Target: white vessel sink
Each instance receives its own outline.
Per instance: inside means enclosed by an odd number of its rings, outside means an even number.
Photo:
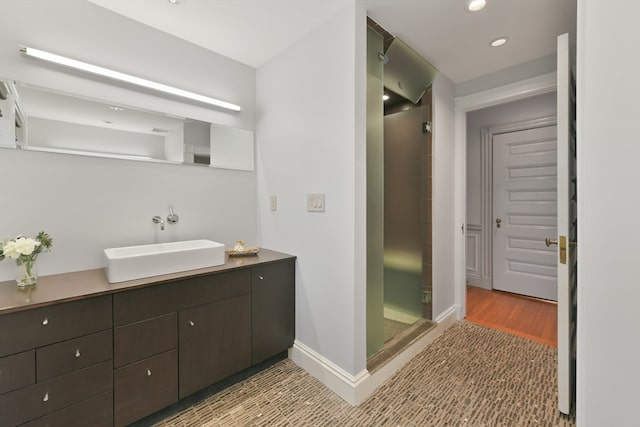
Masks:
[[[106,272],[109,283],[113,283],[155,276],[225,264],[225,248],[224,244],[208,240],[193,240],[187,241],[153,244],[104,249],[107,262]]]

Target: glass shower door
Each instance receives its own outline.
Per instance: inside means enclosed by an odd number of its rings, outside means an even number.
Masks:
[[[431,200],[430,170],[431,152],[427,134],[423,132],[424,128],[423,123],[427,121],[429,114],[429,106],[422,106],[384,116],[384,304],[385,318],[400,323],[411,324],[422,318],[424,313],[423,300],[425,285],[430,284],[430,278],[423,277],[426,251],[430,234]]]

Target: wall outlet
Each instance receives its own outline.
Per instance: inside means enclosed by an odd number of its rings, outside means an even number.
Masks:
[[[307,210],[310,212],[325,212],[325,193],[317,193],[315,194],[307,194]]]

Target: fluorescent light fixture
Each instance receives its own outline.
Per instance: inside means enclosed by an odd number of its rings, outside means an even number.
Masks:
[[[158,91],[211,105],[235,111],[241,111],[241,107],[237,105],[220,100],[155,82],[102,67],[90,64],[48,52],[28,47],[23,47],[19,49],[25,55],[58,64],[79,70],[125,82]]]
[[[471,12],[474,12],[482,10],[486,5],[486,0],[467,0],[466,5],[467,10]]]
[[[507,43],[508,39],[507,37],[500,37],[496,39],[495,39],[490,42],[490,46],[493,47],[498,47],[502,46]]]

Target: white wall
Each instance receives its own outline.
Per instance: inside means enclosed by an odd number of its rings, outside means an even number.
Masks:
[[[556,53],[550,55],[489,74],[477,78],[469,81],[457,84],[455,88],[455,96],[460,97],[502,86],[556,71]]]
[[[256,123],[258,184],[258,216],[261,245],[297,255],[296,300],[296,339],[350,375],[354,375],[365,369],[365,292],[364,263],[366,254],[365,239],[365,139],[366,19],[364,9],[355,1],[335,16],[316,28],[280,55],[257,70],[257,98],[258,118]],[[307,193],[326,193],[326,209],[324,213],[306,212],[306,197]],[[269,195],[277,195],[277,211],[270,211]]]
[[[638,184],[640,180],[638,130],[640,83],[638,76],[640,57],[635,54],[640,41],[637,19],[640,14],[640,3],[623,0],[578,0],[577,78],[578,114],[578,254],[578,323],[577,422],[580,427],[611,426],[638,426],[640,370],[640,341],[638,337],[640,289],[637,278],[639,252],[634,230],[640,209]]]
[[[433,277],[433,320],[439,320],[455,303],[455,282],[454,245],[456,234],[460,232],[459,225],[454,223],[455,162],[454,125],[454,85],[445,75],[438,74],[433,84],[433,148],[434,152],[433,177]]]
[[[102,267],[102,249],[112,246],[149,243],[157,239],[170,240],[205,237],[231,244],[240,237],[249,243],[257,240],[255,172],[238,172],[127,161],[19,151],[5,149],[0,152],[0,170],[5,177],[15,177],[4,181],[0,197],[0,240],[22,234],[33,235],[43,228],[54,237],[54,251],[39,257],[40,273],[46,274]],[[46,0],[7,0],[2,3],[2,24],[0,28],[0,76],[122,103],[252,130],[255,110],[255,70],[231,60],[124,18],[82,0],[65,0],[64,5]],[[122,86],[118,86],[24,57],[18,53],[18,45],[29,45],[220,98],[242,105],[244,109],[241,113],[229,113],[168,99]],[[167,216],[169,203],[173,203],[181,222],[158,235],[150,220],[153,215]],[[7,261],[0,263],[0,281],[13,278],[14,266]]]
[[[100,267],[104,265],[102,250],[108,247],[200,238],[206,238],[232,245],[236,239],[246,236],[248,241],[255,240],[255,197],[251,192],[255,179],[253,174],[198,167],[190,167],[88,157],[1,149],[0,154],[0,170],[16,178],[4,183],[0,196],[1,203],[0,216],[1,232],[4,237],[12,237],[21,233],[33,236],[40,230],[48,231],[54,239],[54,250],[39,257],[38,262],[41,275]],[[177,225],[167,225],[163,233],[150,220],[155,215],[166,217],[171,202],[180,219]],[[0,280],[12,279],[15,267],[8,259],[0,264]]]
[[[0,28],[0,77],[20,81],[94,98],[102,99],[190,118],[249,129],[253,129],[255,114],[255,70],[247,66],[167,34],[128,19],[83,0],[64,0],[64,4],[47,0],[2,0],[2,24]],[[102,66],[235,103],[244,108],[239,114],[187,103],[148,91],[66,69],[23,56],[18,50],[19,46],[30,46]]]

